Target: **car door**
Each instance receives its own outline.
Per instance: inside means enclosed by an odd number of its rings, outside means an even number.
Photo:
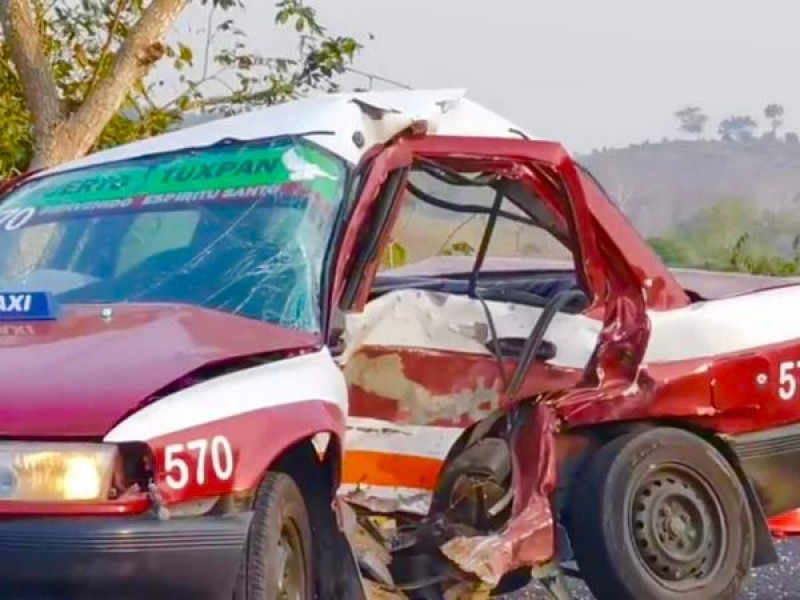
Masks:
[[[558,173],[554,167],[565,156],[557,145],[519,140],[429,137],[397,141],[394,166],[377,174],[375,161],[360,206],[352,212],[360,218],[350,225],[353,239],[339,306],[344,316],[344,343],[340,359],[349,386],[351,407],[344,474],[344,493],[400,502],[408,511],[424,513],[443,463],[464,430],[519,399],[572,388],[583,378],[588,365],[593,361],[603,327],[606,281],[602,262],[598,259],[588,214],[577,177],[567,182],[572,172]],[[404,210],[411,206],[414,173],[439,168],[466,187],[469,178],[481,173],[493,198],[513,196],[514,217],[552,232],[551,237],[567,243],[569,272],[586,297],[585,306],[568,314],[556,314],[554,355],[541,354],[517,374],[526,340],[543,312],[543,307],[527,305],[521,293],[482,299],[472,278],[484,279],[485,234],[473,245],[471,275],[466,281],[444,276],[442,286],[431,286],[431,277],[410,278],[381,290],[381,258],[391,257],[398,247],[397,234]],[[444,224],[433,219],[411,228],[412,233],[443,228]],[[422,243],[418,237],[402,246],[405,253],[415,252]],[[454,252],[466,250],[457,238],[450,237]],[[481,217],[491,222],[494,199]],[[463,201],[456,210],[472,204]]]

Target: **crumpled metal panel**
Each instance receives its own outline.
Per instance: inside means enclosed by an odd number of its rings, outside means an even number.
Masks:
[[[491,585],[496,585],[505,573],[523,566],[534,566],[548,561],[555,555],[555,537],[554,518],[549,498],[555,487],[557,478],[555,444],[556,415],[550,406],[540,404],[535,406],[528,405],[521,407],[518,413],[519,424],[512,437],[512,470],[514,498],[511,517],[504,530],[494,535],[471,537],[456,537],[442,547],[442,552],[463,570],[475,574],[483,581]]]
[[[343,367],[348,383],[354,390],[353,414],[385,418],[401,423],[426,425],[446,423],[453,426],[468,425],[485,416],[500,406],[500,384],[495,361],[487,357],[458,355],[451,353],[427,352],[411,349],[363,348]]]

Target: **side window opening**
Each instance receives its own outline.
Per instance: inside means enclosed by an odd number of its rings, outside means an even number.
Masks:
[[[567,232],[563,231],[545,204],[532,194],[528,187],[512,180],[436,171],[435,167],[417,165],[410,174],[397,220],[389,235],[389,244],[384,248],[378,275],[369,296],[375,298],[389,292],[410,287],[476,297],[480,294],[499,300],[524,303],[520,294],[535,294],[541,300],[546,300],[562,290],[577,287],[573,250]]]
[[[391,239],[392,244],[384,255],[381,265],[381,272],[403,267],[414,267],[421,272],[425,264],[456,265],[469,265],[476,255],[490,219],[497,192],[496,188],[488,185],[474,186],[448,184],[422,171],[414,171],[411,176],[405,201]],[[544,261],[572,261],[572,251],[544,227],[544,223],[536,223],[505,195],[502,199],[497,220],[486,254],[486,268],[528,266]]]

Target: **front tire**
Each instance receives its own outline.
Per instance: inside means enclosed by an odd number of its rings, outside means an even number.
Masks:
[[[288,474],[273,472],[268,475],[260,487],[255,502],[253,519],[251,524],[235,595],[235,600],[310,600],[314,599],[311,527],[305,502],[302,493],[293,479]]]
[[[592,459],[570,495],[569,526],[570,536],[581,575],[598,600],[732,600],[738,597],[752,564],[754,549],[754,525],[746,494],[734,470],[717,450],[699,437],[678,429],[656,428],[626,435],[604,445]]]

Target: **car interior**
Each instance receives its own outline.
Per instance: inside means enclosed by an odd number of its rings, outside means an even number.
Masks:
[[[392,234],[393,242],[402,244],[409,256],[408,262],[396,269],[389,264],[379,272],[370,293],[372,299],[400,289],[418,289],[504,302],[542,306],[560,292],[579,289],[574,268],[568,268],[573,259],[566,233],[558,231],[543,205],[520,185],[509,181],[472,178],[425,165],[412,171],[398,224]],[[442,245],[439,239],[419,240],[419,232],[426,228],[447,238]],[[564,312],[579,312],[587,307],[585,298],[563,307]],[[558,268],[538,268],[542,259],[559,259],[564,263]],[[459,263],[456,268],[443,269],[433,266],[441,256],[448,257],[449,264]],[[432,265],[428,272],[422,267],[427,264]],[[509,237],[516,237],[516,243],[510,243]],[[503,264],[513,262],[513,268]]]
[[[526,187],[509,180],[464,175],[426,164],[415,166],[403,195],[400,213],[390,234],[390,240],[362,311],[347,313],[343,363],[376,347],[404,348],[415,347],[492,355],[498,360],[513,358],[519,363],[509,385],[518,387],[524,374],[534,360],[554,360],[556,364],[582,369],[594,349],[601,324],[581,314],[589,305],[588,297],[578,285],[567,233],[559,230],[546,208]],[[409,333],[421,323],[429,323],[416,337]],[[400,265],[392,260],[392,252],[405,256]],[[558,267],[536,268],[546,262],[558,262]]]

